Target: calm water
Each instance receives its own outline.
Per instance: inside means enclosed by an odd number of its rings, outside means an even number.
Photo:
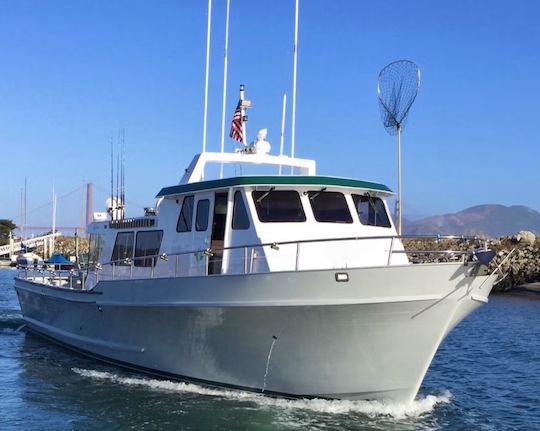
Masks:
[[[492,297],[489,303],[460,324],[450,335],[441,347],[430,369],[416,401],[410,405],[318,400],[302,401],[278,400],[248,393],[204,388],[200,386],[154,379],[141,374],[133,373],[80,356],[16,328],[22,325],[19,307],[13,287],[14,270],[0,269],[0,430],[138,430],[171,429],[194,430],[218,429],[251,430],[440,430],[540,430],[540,300],[506,296]]]

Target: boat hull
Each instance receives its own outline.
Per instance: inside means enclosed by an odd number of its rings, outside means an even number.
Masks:
[[[103,359],[161,375],[285,396],[351,399],[386,399],[409,402],[414,398],[438,346],[446,334],[464,317],[486,300],[493,280],[478,274],[478,267],[459,264],[436,264],[354,269],[339,271],[312,271],[100,282],[92,291],[71,290],[51,287],[21,279],[16,279],[16,288],[25,322],[33,330],[76,349]],[[348,281],[337,281],[337,274],[347,274]]]

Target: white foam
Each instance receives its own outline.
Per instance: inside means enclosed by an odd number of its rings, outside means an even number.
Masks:
[[[447,391],[439,395],[429,395],[417,399],[409,403],[404,403],[377,401],[363,401],[312,399],[291,399],[274,398],[251,392],[205,387],[196,384],[138,377],[123,377],[111,373],[77,368],[71,368],[74,372],[84,377],[105,380],[125,385],[146,387],[152,389],[219,397],[239,401],[253,402],[264,408],[271,407],[276,407],[289,410],[299,409],[328,414],[344,414],[357,413],[372,417],[385,416],[400,419],[408,417],[417,417],[432,411],[437,404],[445,404],[450,402],[452,397],[451,393]]]

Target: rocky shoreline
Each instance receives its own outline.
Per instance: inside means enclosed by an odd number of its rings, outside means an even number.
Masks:
[[[530,283],[540,282],[540,236],[538,239],[532,232],[523,231],[515,235],[487,240],[488,247],[496,252],[496,256],[489,265],[489,270],[493,271],[500,266],[500,272],[505,275],[494,287],[494,292],[508,292],[519,286]],[[423,263],[433,261],[451,261],[459,257],[445,254],[436,255],[419,252],[423,250],[443,251],[448,250],[468,250],[474,245],[472,241],[456,240],[439,240],[416,239],[412,240],[405,240],[405,247],[411,260],[415,263]]]
[[[60,236],[55,239],[55,251],[60,253],[67,257],[75,256],[78,250],[79,255],[88,254],[88,239],[84,237]],[[40,256],[44,256],[44,250],[43,245],[40,245],[33,251]]]

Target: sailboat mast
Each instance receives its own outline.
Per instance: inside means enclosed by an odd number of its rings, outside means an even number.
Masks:
[[[27,227],[27,179],[25,176],[24,187],[24,213],[23,218],[24,216],[23,223],[23,237],[25,241],[26,239],[26,235],[27,235],[26,231]]]
[[[208,92],[209,76],[210,54],[211,23],[211,18],[212,0],[208,0],[208,9],[207,32],[206,60],[205,85],[204,108],[203,131],[202,153],[206,152],[207,130],[207,123],[208,101]]]
[[[56,205],[57,203],[55,189],[54,185],[53,183],[52,204],[52,238],[51,242],[52,246],[51,248],[51,252],[55,252],[55,242],[56,222]]]
[[[20,190],[20,210],[21,230],[21,235],[24,240],[24,191],[22,187]]]

